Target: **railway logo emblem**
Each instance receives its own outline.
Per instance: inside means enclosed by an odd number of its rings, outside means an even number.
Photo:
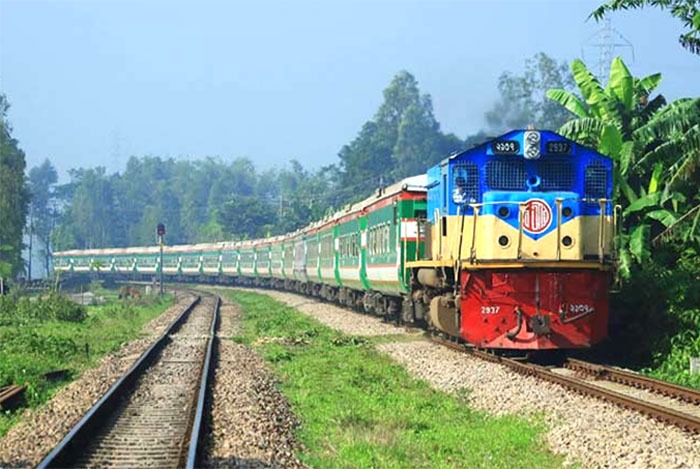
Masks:
[[[535,234],[543,233],[551,224],[552,220],[552,212],[550,207],[544,200],[538,199],[531,199],[526,202],[523,214],[522,226],[525,231]]]

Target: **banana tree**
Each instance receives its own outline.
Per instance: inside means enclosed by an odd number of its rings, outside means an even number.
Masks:
[[[580,91],[583,101],[575,94],[562,89],[548,90],[547,96],[561,105],[577,116],[562,126],[559,132],[565,136],[576,139],[580,143],[595,147],[612,157],[616,162],[621,175],[625,176],[636,155],[640,153],[641,148],[635,146],[634,131],[648,122],[666,103],[666,99],[660,94],[648,99],[661,81],[661,74],[654,74],[640,79],[634,78],[620,57],[613,59],[610,69],[610,76],[607,86],[603,87],[593,73],[589,71],[584,63],[578,59],[574,60],[571,67],[574,80]]]
[[[688,213],[695,212],[694,201],[698,194],[697,183],[694,188],[682,187],[700,167],[700,99],[680,100],[668,105],[662,94],[649,98],[661,81],[661,75],[657,73],[640,79],[634,77],[619,56],[612,61],[608,84],[604,87],[579,59],[570,66],[581,97],[561,89],[549,90],[547,95],[578,117],[563,125],[559,131],[562,135],[597,149],[615,160],[615,199],[623,207],[622,218],[623,229],[620,239],[620,273],[627,278],[633,261],[644,262],[651,256],[651,237],[673,232],[673,228],[688,222]],[[697,219],[692,225],[691,232],[697,228]]]

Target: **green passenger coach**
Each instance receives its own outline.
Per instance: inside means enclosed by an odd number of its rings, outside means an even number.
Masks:
[[[312,294],[370,312],[392,315],[401,309],[402,296],[411,290],[405,263],[420,257],[424,249],[424,241],[420,226],[426,214],[426,175],[420,175],[378,190],[371,196],[293,233],[263,239],[190,245],[165,246],[163,252],[163,273],[170,280],[196,281],[284,288]],[[160,271],[160,248],[155,246],[118,249],[54,252],[54,269],[61,271],[115,277],[121,279],[153,280]]]

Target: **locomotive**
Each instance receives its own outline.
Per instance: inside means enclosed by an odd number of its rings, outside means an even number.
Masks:
[[[55,271],[147,280],[160,273],[172,280],[208,282],[291,290],[410,324],[422,325],[473,346],[492,349],[535,350],[587,348],[607,337],[608,290],[616,260],[614,243],[618,213],[612,202],[612,161],[608,157],[550,131],[515,130],[470,149],[451,155],[424,173],[377,190],[373,195],[292,233],[263,239],[165,247],[161,266],[158,246],[58,252],[53,254]]]

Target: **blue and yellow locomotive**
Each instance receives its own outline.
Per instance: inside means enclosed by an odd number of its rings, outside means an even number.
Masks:
[[[426,318],[433,327],[481,348],[544,349],[588,347],[607,336],[608,308],[608,288],[615,255],[613,246],[616,220],[612,199],[612,161],[607,157],[549,131],[526,130],[511,132],[484,144],[452,156],[428,170],[428,236],[425,259],[406,264],[412,272],[412,308],[408,318]]]

